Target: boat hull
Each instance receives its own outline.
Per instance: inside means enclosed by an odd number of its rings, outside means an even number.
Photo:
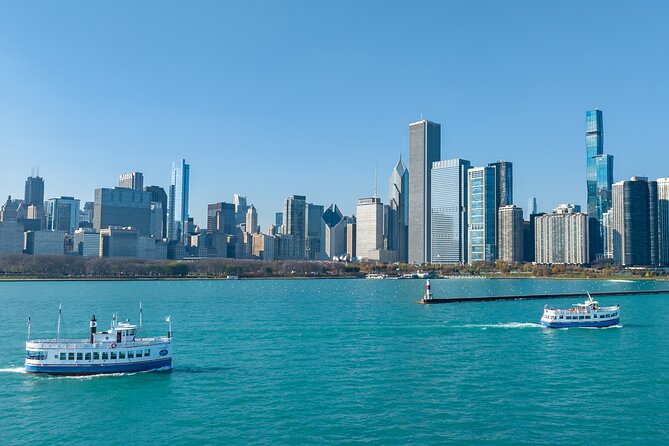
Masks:
[[[613,326],[618,325],[620,320],[619,318],[614,318],[616,319],[612,319],[601,321],[587,321],[565,322],[552,322],[540,321],[541,325],[551,328],[567,328],[574,327],[597,328],[601,328]]]
[[[44,365],[26,364],[25,369],[27,373],[38,373],[56,375],[90,375],[120,373],[128,373],[146,371],[158,369],[167,369],[171,368],[172,358],[163,358],[155,360],[118,364],[85,364],[63,365]]]

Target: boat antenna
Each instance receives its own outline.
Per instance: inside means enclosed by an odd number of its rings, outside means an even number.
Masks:
[[[61,338],[60,337],[61,320],[62,304],[63,303],[59,303],[58,315],[57,330],[57,339]]]
[[[172,315],[168,315],[165,319],[165,320],[168,324],[168,339],[171,338],[172,331],[171,316]]]
[[[30,340],[31,328],[31,317],[29,314],[27,322],[27,340]]]

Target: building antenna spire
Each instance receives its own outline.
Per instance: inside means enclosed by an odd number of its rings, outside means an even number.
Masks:
[[[374,184],[374,198],[377,198],[377,182],[378,184],[377,177],[377,166],[375,163],[375,167]]]

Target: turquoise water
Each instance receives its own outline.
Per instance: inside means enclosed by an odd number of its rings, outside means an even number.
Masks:
[[[0,444],[198,444],[303,444],[328,443],[417,444],[669,444],[669,329],[665,316],[669,294],[600,298],[601,304],[622,304],[622,328],[550,330],[537,325],[544,304],[569,305],[571,300],[548,300],[416,305],[425,284],[418,280],[241,280],[237,281],[72,282],[0,283]],[[135,321],[140,299],[143,303],[146,335],[166,334],[165,314],[172,314],[175,357],[174,371],[77,378],[26,375],[21,372],[27,315],[32,314],[32,337],[54,336],[58,303],[63,303],[63,336],[86,337],[89,316],[95,313],[103,329],[114,311]],[[668,282],[532,280],[473,280],[432,280],[434,296],[613,290],[668,288]]]

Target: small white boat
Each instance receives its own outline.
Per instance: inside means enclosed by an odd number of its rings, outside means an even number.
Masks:
[[[618,325],[620,321],[620,305],[604,307],[600,307],[598,302],[594,300],[589,293],[587,293],[588,299],[583,303],[578,303],[567,309],[556,309],[545,306],[543,315],[540,321],[541,325],[552,328],[585,327],[606,327]]]
[[[143,338],[136,337],[138,330],[141,326],[141,305],[140,307],[140,326],[124,323],[116,323],[116,316],[112,318],[111,328],[106,331],[97,332],[97,322],[95,316],[90,319],[90,339],[60,339],[60,307],[59,311],[58,336],[54,339],[46,339],[30,340],[30,317],[28,321],[28,340],[26,346],[25,370],[29,373],[41,373],[59,375],[84,375],[135,372],[159,369],[166,370],[171,368],[172,360],[171,318],[167,316],[168,336]]]
[[[370,273],[366,275],[367,280],[368,279],[385,279],[386,277],[386,275],[381,273]]]

